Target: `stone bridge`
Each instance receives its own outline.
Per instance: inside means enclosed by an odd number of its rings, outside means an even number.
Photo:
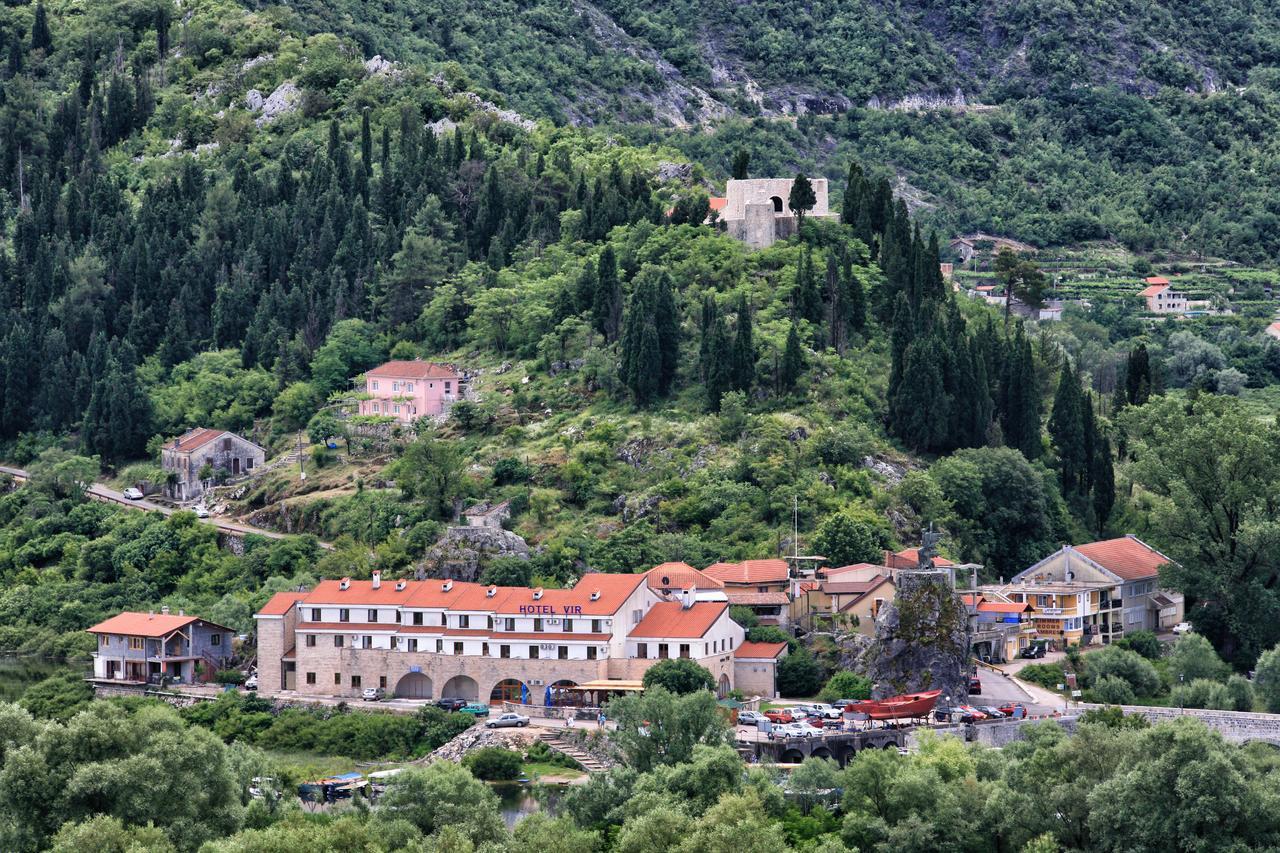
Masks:
[[[1244,743],[1260,741],[1280,746],[1280,714],[1226,711],[1202,709],[1185,709],[1150,706],[1120,706],[1125,714],[1137,714],[1144,717],[1153,724],[1183,717],[1193,717],[1221,734],[1225,740],[1235,743]],[[1107,706],[1097,704],[1077,703],[1071,707],[1082,711],[1101,709]]]
[[[759,761],[769,763],[799,763],[809,757],[833,759],[843,768],[857,751],[868,749],[896,749],[906,744],[906,729],[885,728],[859,732],[787,738],[781,737],[770,740],[739,741],[737,745],[740,753],[754,757]]]

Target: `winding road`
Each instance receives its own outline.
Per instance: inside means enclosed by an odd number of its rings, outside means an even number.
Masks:
[[[123,493],[100,483],[94,483],[85,492],[92,499],[117,504],[130,509],[144,511],[154,511],[166,516],[172,515],[179,510],[143,499],[133,500],[125,497]],[[221,532],[242,537],[250,534],[278,540],[290,538],[293,534],[285,534],[231,521],[211,517],[197,520],[198,522],[212,526]],[[29,473],[23,469],[0,465],[0,474],[9,474],[16,480],[24,482],[30,479]],[[330,543],[320,541],[320,546],[327,550],[334,550]]]

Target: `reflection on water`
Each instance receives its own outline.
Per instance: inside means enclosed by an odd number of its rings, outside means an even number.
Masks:
[[[509,830],[524,817],[539,811],[544,811],[553,816],[557,813],[558,803],[564,791],[557,786],[537,785],[524,785],[516,783],[498,783],[491,786],[499,798],[502,816]]]
[[[89,665],[82,662],[69,662],[37,657],[0,657],[0,701],[16,702],[30,686],[56,673],[69,670],[81,675],[89,675]]]

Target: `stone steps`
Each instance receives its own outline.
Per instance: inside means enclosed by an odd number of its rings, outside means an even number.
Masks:
[[[567,743],[556,734],[551,732],[542,732],[538,738],[553,750],[561,753],[575,760],[589,773],[605,771],[609,768],[585,752]]]

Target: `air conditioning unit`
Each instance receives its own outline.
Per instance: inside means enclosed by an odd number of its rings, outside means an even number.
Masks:
[[[546,620],[547,624],[560,624],[561,620],[558,618],[548,618]]]
[[[529,685],[536,686],[542,686],[544,683],[541,679],[533,679],[529,681]]]

